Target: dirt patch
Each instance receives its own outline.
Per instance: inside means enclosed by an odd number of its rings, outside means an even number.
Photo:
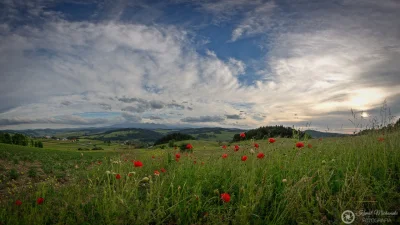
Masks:
[[[6,161],[0,159],[0,201],[7,198],[7,196],[13,195],[22,191],[33,189],[36,184],[42,182],[46,181],[48,177],[43,171],[41,167],[41,163],[37,161],[32,162],[26,161],[19,161],[17,164],[13,161]]]

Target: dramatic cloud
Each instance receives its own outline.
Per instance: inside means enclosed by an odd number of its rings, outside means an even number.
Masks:
[[[107,119],[103,119],[99,118],[91,119],[82,118],[77,116],[61,116],[63,117],[53,118],[41,118],[37,119],[23,118],[18,118],[0,119],[0,125],[10,125],[31,124],[60,124],[79,125],[94,125],[107,123],[108,121]]]
[[[100,126],[126,122],[145,122],[162,119],[165,124],[199,123],[203,126],[220,126],[253,127],[278,124],[302,126],[311,121],[315,129],[341,129],[347,132],[352,128],[348,121],[351,108],[358,112],[366,111],[372,115],[386,98],[394,116],[400,115],[396,105],[400,100],[400,31],[400,3],[395,0],[375,1],[371,0],[309,1],[304,0],[262,1],[227,0],[211,1],[178,0],[170,2],[157,2],[151,5],[145,1],[97,2],[99,1],[67,2],[72,5],[87,4],[92,5],[78,14],[64,7],[63,2],[39,0],[35,1],[7,1],[0,3],[0,129],[16,129],[42,127]],[[184,9],[191,13],[179,13]]]
[[[226,115],[226,118],[229,119],[238,120],[243,119],[245,118],[241,117],[242,116],[237,114],[234,114],[230,115]]]
[[[136,115],[124,112],[123,114],[122,112],[122,116],[126,121],[131,122],[139,122],[141,121],[141,117]]]
[[[201,116],[199,117],[188,117],[181,119],[182,122],[193,123],[201,123],[218,122],[223,122],[225,119],[223,117],[217,116]]]

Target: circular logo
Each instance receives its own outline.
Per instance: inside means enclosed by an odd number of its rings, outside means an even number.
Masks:
[[[355,218],[355,214],[350,210],[347,210],[343,212],[341,216],[342,221],[346,224],[350,224],[354,222]]]

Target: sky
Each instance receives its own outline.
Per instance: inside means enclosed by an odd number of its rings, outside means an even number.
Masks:
[[[335,132],[349,133],[354,130],[352,108],[360,123],[368,124],[376,117],[381,118],[380,110],[385,100],[392,116],[400,117],[400,0],[285,0],[266,1],[258,0],[181,0],[163,1],[89,0],[84,1],[70,0],[2,0],[0,7],[0,129],[68,128],[77,127],[101,127],[115,124],[150,123],[185,126],[201,126],[234,127],[247,129],[271,125],[281,125]]]

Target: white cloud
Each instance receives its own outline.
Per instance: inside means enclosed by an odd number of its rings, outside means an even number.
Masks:
[[[272,25],[273,21],[271,18],[276,7],[275,2],[267,2],[263,4],[256,7],[251,11],[247,13],[245,17],[240,23],[233,31],[232,34],[231,41],[235,41],[244,36],[251,36],[256,34],[260,34],[266,32]]]

